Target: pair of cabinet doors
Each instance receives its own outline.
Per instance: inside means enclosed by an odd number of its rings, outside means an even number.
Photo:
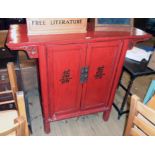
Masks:
[[[47,59],[48,81],[49,96],[50,114],[53,115],[61,115],[78,111],[85,110],[93,108],[97,108],[108,105],[108,97],[110,94],[111,89],[117,67],[117,65],[121,51],[121,40],[116,40],[118,41],[113,41],[79,44],[55,45],[47,46]]]

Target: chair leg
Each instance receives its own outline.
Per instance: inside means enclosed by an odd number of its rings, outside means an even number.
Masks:
[[[19,116],[20,116],[24,117],[26,121],[25,126],[25,135],[28,136],[29,135],[29,131],[28,127],[27,118],[26,112],[25,105],[24,95],[22,91],[20,91],[16,93],[17,97],[17,101],[18,109]]]

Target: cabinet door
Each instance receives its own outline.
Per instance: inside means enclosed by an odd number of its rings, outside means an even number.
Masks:
[[[82,86],[80,83],[80,70],[82,66],[84,66],[85,61],[86,45],[84,44],[75,44],[73,45],[61,45],[49,46],[48,49],[48,53],[47,57],[48,61],[48,74],[49,82],[50,110],[51,117],[52,117],[54,113],[55,117],[58,114],[65,114],[70,113],[76,111],[80,109],[80,102],[81,96]]]
[[[86,66],[88,66],[89,67],[88,78],[87,82],[85,83],[83,87],[82,100],[81,108],[84,109],[89,108],[93,108],[102,106],[106,106],[108,97],[110,94],[110,89],[111,83],[113,80],[112,78],[114,74],[115,69],[114,68],[116,67],[121,49],[121,42],[119,41],[111,41],[107,42],[93,43],[88,44],[87,54],[86,61]]]

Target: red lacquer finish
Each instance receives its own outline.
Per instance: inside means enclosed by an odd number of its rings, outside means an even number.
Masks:
[[[41,84],[42,103],[44,122],[45,132],[50,133],[50,122],[53,121],[90,114],[98,112],[103,112],[103,119],[108,120],[115,94],[122,68],[124,62],[126,51],[130,48],[137,42],[149,39],[152,36],[135,28],[132,32],[95,32],[91,31],[83,34],[66,34],[50,35],[28,36],[27,33],[26,25],[12,25],[10,28],[6,45],[13,50],[25,50],[30,58],[37,58],[39,63],[40,82]],[[80,80],[84,78],[84,81]]]
[[[89,67],[88,81],[84,84],[83,90],[82,103],[81,101],[82,106],[81,107],[82,109],[93,108],[101,106],[106,106],[107,100],[110,93],[110,89],[109,85],[111,82],[112,77],[115,72],[114,73],[115,64],[116,64],[118,60],[118,56],[121,51],[122,43],[119,39],[119,41],[115,40],[117,41],[109,41],[92,43],[88,44],[87,54],[86,61],[86,66],[90,66]]]
[[[55,118],[55,120],[58,115],[63,115],[67,113],[72,113],[76,111],[80,110],[80,101],[82,90],[82,86],[79,82],[80,78],[80,71],[81,67],[85,65],[86,44],[76,44],[74,45],[57,45],[49,46],[47,47],[48,55],[47,53],[48,61],[48,65],[47,63],[48,69],[48,84],[50,85],[49,89],[50,95],[49,93],[50,100],[53,104],[50,104],[50,113],[51,117]]]

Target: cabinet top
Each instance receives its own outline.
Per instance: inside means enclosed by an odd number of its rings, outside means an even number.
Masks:
[[[36,45],[49,44],[47,43],[54,44],[58,44],[77,43],[89,42],[100,41],[110,40],[119,39],[131,39],[145,40],[150,38],[151,36],[151,35],[139,29],[133,28],[132,32],[106,32],[97,31],[99,32],[90,31],[86,32],[88,33],[69,34],[61,34],[43,35],[36,35],[28,36],[27,33],[27,29],[26,24],[19,24],[17,25],[11,25],[8,33],[6,45],[10,48],[12,47],[16,47],[30,45]]]

